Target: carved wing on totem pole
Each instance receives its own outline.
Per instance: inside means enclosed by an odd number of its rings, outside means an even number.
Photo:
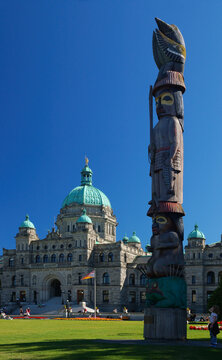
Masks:
[[[154,59],[158,68],[161,72],[168,70],[173,70],[182,73],[184,72],[184,67],[186,56],[186,52],[184,40],[182,35],[178,28],[174,25],[170,25],[161,20],[156,17],[156,21],[159,29],[156,29],[153,33],[153,51]]]

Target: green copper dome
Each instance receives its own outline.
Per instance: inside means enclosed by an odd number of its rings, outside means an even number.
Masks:
[[[129,239],[126,234],[125,235],[122,240],[124,243],[125,245],[127,243]]]
[[[91,225],[92,221],[89,216],[86,215],[86,209],[83,209],[82,215],[81,215],[77,221],[77,223],[90,223]]]
[[[198,229],[198,225],[197,224],[194,226],[194,230],[188,235],[188,239],[196,238],[205,239],[206,239],[204,234]]]
[[[35,227],[33,223],[29,220],[29,215],[26,215],[26,220],[22,222],[22,225],[21,223],[20,228],[30,228],[35,229]]]
[[[140,243],[140,239],[136,236],[136,232],[133,232],[133,235],[129,238],[128,243]]]
[[[73,203],[91,205],[100,205],[107,206],[111,208],[111,204],[109,200],[105,194],[101,191],[93,186],[92,185],[92,171],[88,166],[88,164],[86,164],[81,173],[81,186],[79,186],[73,189],[64,200],[62,206],[62,208]]]

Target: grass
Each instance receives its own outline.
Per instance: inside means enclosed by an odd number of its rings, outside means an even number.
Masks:
[[[213,354],[214,360],[221,359],[222,352],[221,349],[215,349],[192,346],[163,346],[144,344],[123,344],[102,342],[102,340],[143,340],[143,322],[132,321],[124,322],[94,322],[50,320],[16,320],[10,321],[0,320],[0,360],[27,360],[44,359],[67,360],[72,359],[77,360],[81,359],[94,360],[102,359],[109,360],[131,359],[178,360],[189,360],[194,357],[197,360],[201,360],[206,359]],[[188,339],[209,340],[209,331],[202,331],[188,330]],[[96,339],[101,339],[101,342],[95,342]],[[222,333],[219,337],[222,341]]]

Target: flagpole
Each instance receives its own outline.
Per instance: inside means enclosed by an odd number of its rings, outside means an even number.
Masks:
[[[95,274],[94,281],[94,318],[96,318],[96,269],[94,269]]]

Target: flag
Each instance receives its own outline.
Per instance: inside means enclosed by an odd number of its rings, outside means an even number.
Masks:
[[[81,279],[82,280],[90,279],[91,278],[95,278],[95,270],[92,271]]]

